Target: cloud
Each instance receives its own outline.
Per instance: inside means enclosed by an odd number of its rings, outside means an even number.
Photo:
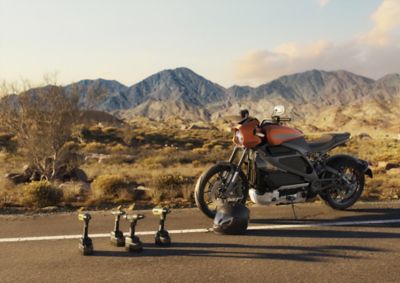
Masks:
[[[372,15],[371,18],[374,22],[374,26],[362,39],[366,40],[369,44],[384,45],[390,44],[393,36],[392,33],[400,27],[400,1],[396,0],[385,0]]]
[[[257,49],[248,51],[239,58],[236,63],[235,75],[237,83],[241,84],[258,85],[279,77],[283,75],[299,72],[311,69],[337,70],[342,69],[373,78],[378,78],[388,73],[400,72],[400,38],[396,33],[400,27],[400,1],[394,0],[384,0],[371,17],[374,23],[373,28],[364,34],[360,35],[341,43],[336,43],[325,40],[320,40],[306,44],[295,43],[295,42],[284,43],[272,50],[267,50]]]
[[[322,7],[324,7],[328,5],[331,1],[332,0],[318,0],[318,4]]]

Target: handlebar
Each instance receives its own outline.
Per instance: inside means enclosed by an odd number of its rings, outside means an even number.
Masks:
[[[276,116],[269,119],[264,119],[261,123],[262,126],[265,123],[271,123],[276,124],[282,122],[290,122],[292,119],[288,117],[282,117]]]
[[[288,117],[272,116],[270,121],[267,119],[263,120],[261,124],[265,122],[277,123],[284,122],[290,122],[292,119]],[[241,111],[240,109],[240,116],[242,120],[238,123],[240,124],[242,124],[244,123],[250,118],[249,113],[250,112],[246,109],[242,109]]]
[[[292,119],[288,117],[273,117],[273,119],[276,118],[276,120],[283,122],[290,122]]]

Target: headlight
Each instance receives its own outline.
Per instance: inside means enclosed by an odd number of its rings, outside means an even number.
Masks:
[[[235,138],[238,143],[238,144],[243,145],[244,138],[241,132],[239,131],[241,130],[237,130],[235,134]]]

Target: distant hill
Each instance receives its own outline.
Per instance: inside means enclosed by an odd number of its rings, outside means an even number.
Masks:
[[[65,86],[68,92],[77,87],[80,95],[80,107],[85,110],[105,111],[119,118],[130,119],[140,116],[144,116],[157,121],[163,121],[175,117],[186,120],[197,121],[210,121],[238,113],[239,109],[247,108],[254,115],[260,118],[269,118],[273,104],[284,104],[288,109],[288,113],[301,125],[308,126],[312,129],[327,130],[350,127],[350,128],[387,129],[400,132],[398,118],[400,114],[400,74],[389,74],[378,80],[374,80],[345,71],[330,71],[314,70],[283,76],[277,79],[257,87],[241,86],[233,86],[229,88],[225,88],[199,75],[187,68],[177,68],[172,70],[164,70],[148,77],[142,81],[129,87],[116,81],[100,79],[94,80],[84,80]]]

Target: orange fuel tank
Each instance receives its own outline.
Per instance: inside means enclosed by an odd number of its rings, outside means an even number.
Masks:
[[[264,127],[263,128],[264,132],[266,136],[266,138],[269,144],[274,145],[279,145],[285,142],[286,142],[300,138],[304,137],[304,134],[300,131],[296,129],[290,128],[285,126],[277,125],[268,125]]]

